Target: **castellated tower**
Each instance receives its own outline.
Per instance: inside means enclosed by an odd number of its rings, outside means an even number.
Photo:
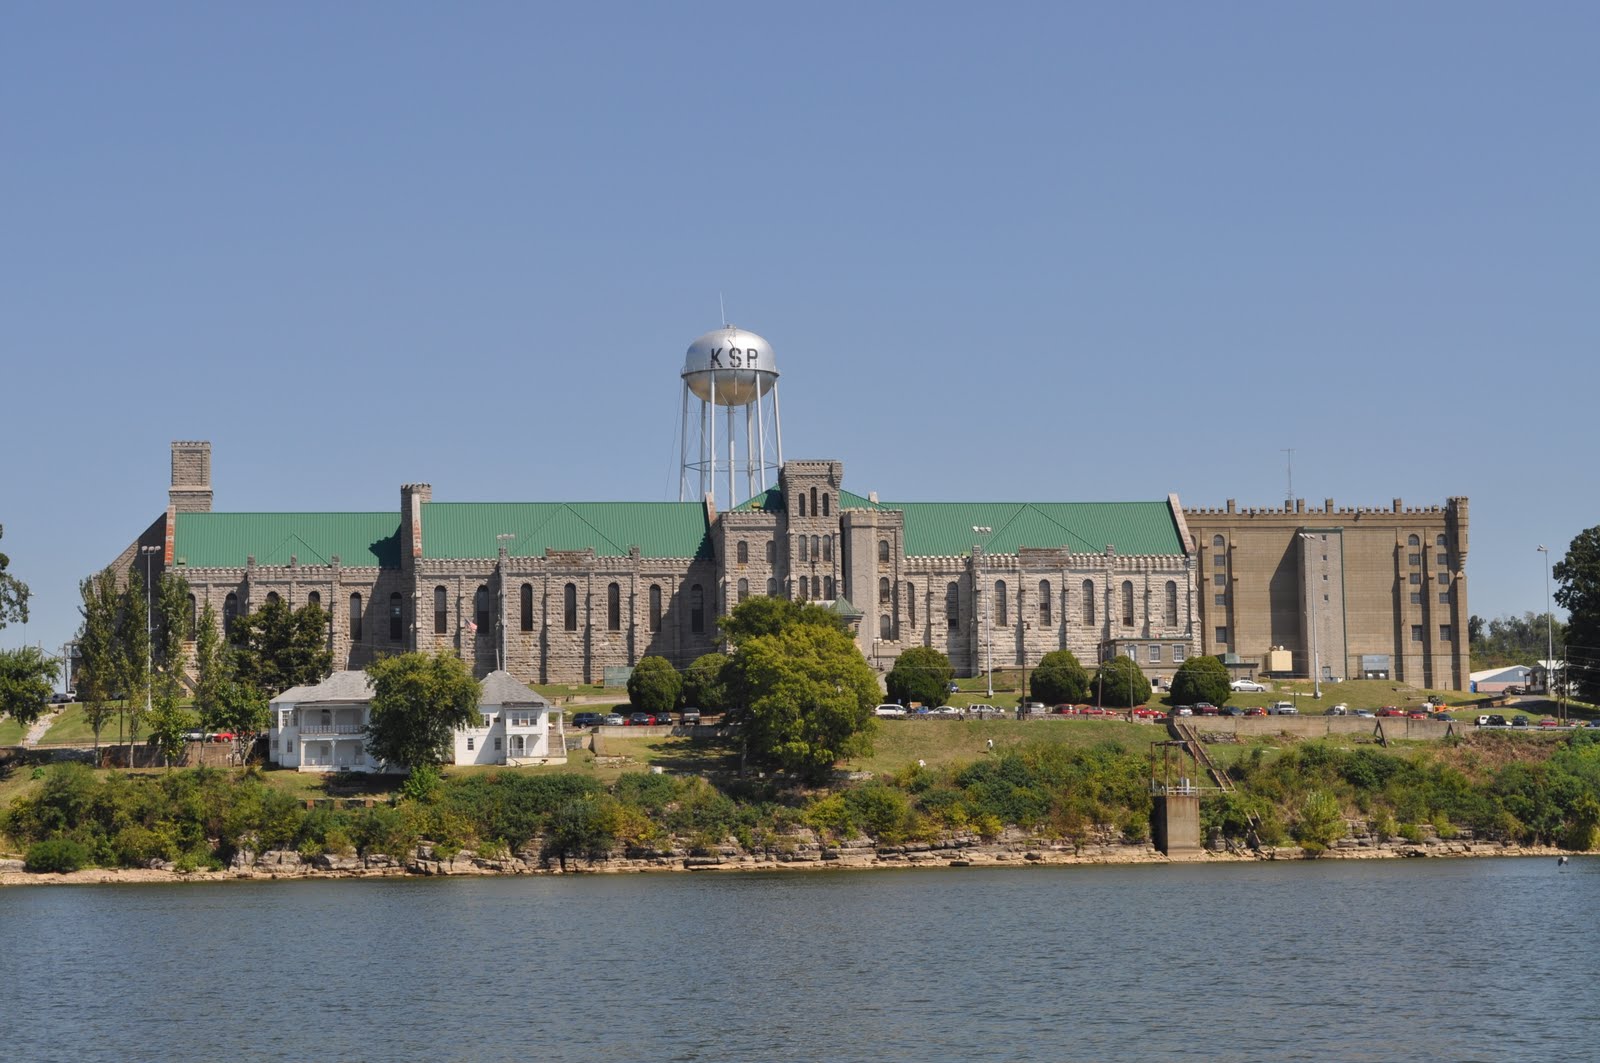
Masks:
[[[211,512],[213,497],[211,482],[211,444],[206,441],[174,441],[171,445],[171,485],[169,489],[169,504],[176,513]]]

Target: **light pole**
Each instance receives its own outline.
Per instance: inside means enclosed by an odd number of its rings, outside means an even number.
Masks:
[[[992,700],[994,693],[993,685],[992,646],[990,635],[990,611],[986,600],[983,596],[983,576],[981,571],[975,569],[976,591],[975,600],[985,603],[983,607],[983,637],[986,655],[986,693],[988,698]],[[973,533],[987,537],[992,533],[992,526],[972,526]],[[984,543],[984,553],[986,554],[987,538]]]
[[[148,719],[152,706],[151,691],[153,670],[152,663],[152,608],[151,567],[154,555],[162,548],[155,546],[140,546],[140,553],[144,556],[147,572],[146,584],[147,606],[146,683],[146,710]],[[132,767],[130,754],[130,768]]]
[[[1319,611],[1318,606],[1320,591],[1316,584],[1313,584],[1312,610],[1311,617],[1313,660],[1313,693],[1314,699],[1320,699],[1320,658],[1318,644],[1318,623]],[[1315,543],[1317,536],[1306,533],[1299,533],[1299,538],[1305,543]]]
[[[1549,551],[1546,545],[1540,545],[1535,549],[1544,555],[1545,565],[1546,612],[1547,620],[1547,656],[1545,664],[1546,692],[1547,696],[1552,693],[1551,678],[1554,668],[1553,645],[1553,617],[1551,612]]]

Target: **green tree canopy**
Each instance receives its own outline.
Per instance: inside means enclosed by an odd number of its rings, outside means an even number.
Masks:
[[[365,670],[373,685],[366,746],[373,757],[391,767],[413,769],[439,766],[451,753],[455,730],[477,722],[481,689],[460,658],[442,652],[434,655],[409,653],[376,661]]]
[[[909,706],[915,702],[931,707],[943,704],[954,671],[948,657],[934,647],[916,646],[902,652],[885,678],[890,700]]]
[[[1478,616],[1469,617],[1470,654],[1475,667],[1489,668],[1513,665],[1532,665],[1545,658],[1551,641],[1558,648],[1566,643],[1566,624],[1559,619],[1542,612],[1536,613],[1529,611],[1520,616],[1507,615],[1486,620]]]
[[[750,696],[745,728],[747,753],[757,761],[813,779],[825,777],[840,758],[868,753],[873,726],[872,708],[880,694],[876,676],[849,636],[834,626],[800,622],[772,634],[754,636],[741,644],[734,658],[742,687]]]
[[[789,627],[809,624],[833,629],[848,636],[849,630],[847,623],[836,613],[826,607],[812,603],[764,596],[751,598],[738,605],[727,615],[717,620],[724,639],[736,646],[755,637],[775,634]]]
[[[292,611],[280,599],[268,598],[261,607],[236,621],[231,632],[233,673],[236,680],[252,687],[268,698],[297,685],[317,683],[332,673],[332,655],[328,643],[329,615],[319,604],[309,603]]]
[[[682,672],[681,704],[712,712],[721,712],[730,707],[728,680],[728,672],[732,663],[732,657],[719,651],[701,655]]]
[[[1172,703],[1178,705],[1205,702],[1220,706],[1224,704],[1231,695],[1231,679],[1226,667],[1216,656],[1189,657],[1177,670],[1171,684],[1170,695]]]
[[[59,661],[46,656],[37,646],[24,646],[17,649],[0,650],[0,713],[28,726],[37,720],[45,711],[54,681],[59,675]]]
[[[682,684],[682,677],[665,658],[657,656],[645,656],[635,666],[627,684],[630,702],[636,710],[657,714],[669,711],[677,705]]]
[[[1089,675],[1071,651],[1063,649],[1044,654],[1030,678],[1030,689],[1032,700],[1049,705],[1069,703],[1080,703],[1085,700],[1089,684]]]
[[[0,630],[12,622],[26,623],[28,616],[28,603],[30,592],[26,584],[8,571],[10,560],[6,554],[0,551]],[[0,537],[3,537],[3,526],[0,526]]]
[[[1149,701],[1152,691],[1150,683],[1139,666],[1132,658],[1119,654],[1099,666],[1092,682],[1092,687],[1102,705],[1113,707],[1132,707],[1142,705]]]
[[[1600,701],[1600,525],[1579,533],[1572,541],[1564,558],[1553,567],[1553,575],[1559,584],[1554,600],[1569,612],[1565,650],[1569,680],[1577,682],[1580,696],[1591,702]]]
[[[108,568],[80,582],[80,612],[83,618],[78,633],[78,654],[74,677],[75,691],[95,738],[95,748],[97,752],[101,732],[116,710],[108,703],[118,688],[119,651],[116,644],[119,597],[115,574]]]

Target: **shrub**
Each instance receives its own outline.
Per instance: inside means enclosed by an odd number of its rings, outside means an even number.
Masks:
[[[682,684],[682,680],[678,673],[666,659],[658,656],[646,656],[640,660],[630,676],[627,685],[630,703],[638,710],[654,714],[670,711],[677,705]]]
[[[1032,699],[1047,704],[1075,703],[1084,701],[1088,690],[1089,682],[1088,673],[1070,650],[1057,650],[1045,654],[1029,678],[1029,686]]]
[[[1102,663],[1095,673],[1093,687],[1101,705],[1115,707],[1131,707],[1145,704],[1150,699],[1152,688],[1139,665],[1129,657],[1119,655]]]
[[[65,873],[79,870],[90,862],[89,849],[74,840],[58,838],[39,841],[28,848],[25,858],[25,870],[38,873]]]
[[[679,699],[682,705],[719,713],[730,707],[727,675],[731,657],[721,652],[712,652],[700,656],[683,671]]]
[[[1171,683],[1170,694],[1173,704],[1190,704],[1205,702],[1221,706],[1226,703],[1231,694],[1229,674],[1222,662],[1215,656],[1190,657],[1178,668]]]
[[[888,698],[907,706],[915,702],[930,706],[938,705],[943,702],[954,672],[947,655],[932,647],[919,646],[910,648],[900,654],[886,678]]]

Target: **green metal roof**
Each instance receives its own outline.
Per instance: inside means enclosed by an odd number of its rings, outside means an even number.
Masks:
[[[779,489],[775,487],[756,495],[734,507],[734,511],[757,511],[775,513],[784,511],[783,497]],[[890,508],[859,495],[841,489],[838,493],[840,509],[879,509]]]
[[[243,567],[252,555],[260,565],[287,565],[293,555],[301,565],[329,565],[336,554],[344,566],[398,568],[400,563],[398,515],[391,513],[180,513],[175,516],[174,561],[190,568]]]
[[[1100,553],[1110,544],[1122,555],[1177,555],[1185,552],[1169,506],[1164,502],[1083,503],[884,503],[882,507],[903,511],[906,556],[966,556],[976,544],[992,554],[1014,554],[1020,547],[1047,548],[1065,547],[1073,551]],[[986,535],[974,532],[974,526],[994,529]]]
[[[500,533],[516,536],[506,544],[511,557],[543,557],[546,550],[580,550],[592,547],[597,556],[626,556],[631,545],[640,547],[642,557],[710,559],[713,555],[705,507],[701,502],[600,503],[425,503],[422,507],[424,559],[467,559],[496,557]]]

